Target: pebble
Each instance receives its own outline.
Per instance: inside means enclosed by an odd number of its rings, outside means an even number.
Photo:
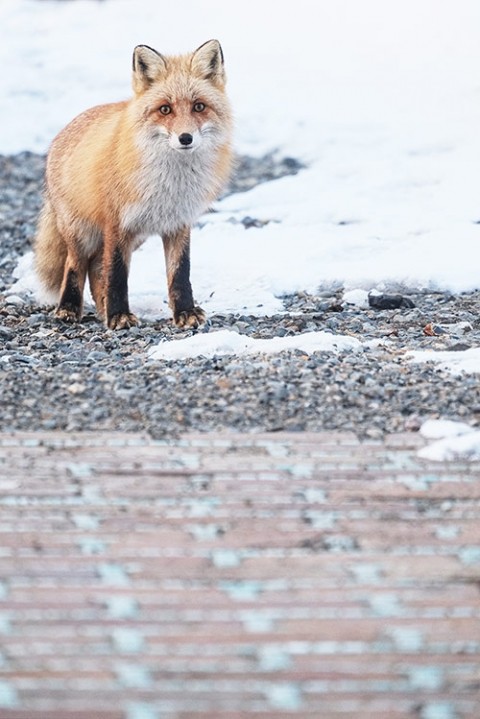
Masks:
[[[456,377],[436,367],[408,362],[405,351],[417,349],[456,350],[480,345],[480,290],[455,296],[448,292],[408,292],[399,286],[385,289],[390,294],[403,296],[410,301],[392,310],[344,303],[344,290],[339,284],[319,288],[317,293],[298,292],[283,298],[285,313],[268,317],[223,313],[211,316],[203,332],[228,328],[255,338],[282,337],[319,330],[351,335],[364,343],[360,352],[335,354],[292,351],[244,359],[235,356],[149,362],[146,354],[153,343],[190,336],[192,331],[180,331],[168,320],[146,322],[128,332],[111,333],[91,314],[78,325],[65,325],[53,318],[50,307],[41,307],[10,291],[17,259],[31,248],[36,217],[40,208],[44,158],[28,152],[0,159],[0,191],[10,188],[0,208],[4,217],[0,233],[0,375],[2,383],[2,406],[0,430],[110,430],[147,432],[154,437],[177,436],[182,432],[230,429],[240,431],[350,430],[361,436],[378,439],[390,432],[418,430],[425,419],[453,419],[475,426],[480,423],[480,390],[478,376]],[[270,155],[263,158],[240,158],[238,173],[227,192],[242,192],[260,183],[303,169],[297,160]],[[428,325],[445,329],[442,333],[426,335],[423,329]]]
[[[23,305],[24,303],[24,299],[18,295],[17,295],[11,294],[13,295],[7,295],[5,298],[5,303],[8,305]]]

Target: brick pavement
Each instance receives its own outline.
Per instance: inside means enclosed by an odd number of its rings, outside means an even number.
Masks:
[[[177,441],[154,441],[140,435],[42,434],[0,435],[0,719],[279,719],[286,716],[313,719],[479,719],[480,713],[480,464],[433,464],[417,458],[416,449],[423,443],[419,435],[397,435],[382,442],[360,442],[351,434],[188,435]]]

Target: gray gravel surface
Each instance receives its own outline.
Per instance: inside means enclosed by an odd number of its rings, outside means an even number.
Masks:
[[[44,158],[30,153],[0,158],[0,378],[1,394],[0,431],[45,429],[149,431],[153,436],[178,435],[187,430],[203,431],[225,429],[256,431],[344,429],[356,431],[360,436],[380,437],[386,432],[417,429],[426,418],[460,419],[476,426],[480,421],[480,385],[478,375],[454,376],[432,364],[413,364],[405,354],[410,349],[460,350],[480,345],[480,291],[453,296],[448,293],[417,292],[408,295],[416,307],[382,310],[343,306],[341,288],[320,289],[316,295],[301,293],[284,298],[285,313],[265,318],[228,314],[211,316],[203,332],[227,327],[256,338],[268,338],[321,330],[350,335],[364,341],[381,340],[359,352],[322,353],[286,352],[270,356],[200,358],[183,361],[151,361],[146,352],[161,339],[175,340],[192,334],[174,329],[169,321],[145,322],[142,327],[116,333],[105,329],[93,315],[87,315],[81,324],[70,326],[53,319],[51,309],[9,299],[8,290],[13,282],[12,272],[19,257],[30,247],[40,203]],[[237,174],[228,192],[237,192],[301,169],[300,162],[272,155],[260,159],[240,158]],[[256,218],[245,218],[246,229]]]

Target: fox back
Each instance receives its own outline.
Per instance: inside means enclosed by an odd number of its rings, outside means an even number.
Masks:
[[[188,55],[166,57],[146,45],[136,46],[133,56],[133,97],[128,101],[99,106],[86,111],[73,120],[53,141],[47,160],[45,205],[40,220],[36,245],[37,267],[40,276],[47,288],[61,293],[60,305],[57,314],[71,320],[69,312],[59,312],[62,305],[62,295],[72,296],[67,286],[69,269],[76,273],[81,294],[87,271],[97,308],[111,326],[108,309],[109,277],[117,248],[128,273],[130,254],[149,234],[159,233],[164,241],[170,302],[176,312],[178,303],[173,297],[171,284],[178,284],[178,266],[192,225],[218,195],[229,177],[232,160],[231,142],[232,116],[225,90],[225,76],[222,50],[217,40],[211,40]],[[81,308],[76,307],[74,315],[79,318]]]

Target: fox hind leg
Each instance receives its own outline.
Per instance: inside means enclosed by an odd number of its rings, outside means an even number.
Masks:
[[[99,252],[91,258],[88,265],[88,275],[91,294],[95,303],[96,309],[98,314],[101,319],[104,319],[105,309],[105,295],[103,271],[103,256],[102,252]]]
[[[64,270],[63,280],[60,292],[60,300],[54,315],[60,319],[69,322],[80,321],[83,311],[83,294],[87,268],[87,261],[72,249],[74,242],[67,242],[68,250]]]

